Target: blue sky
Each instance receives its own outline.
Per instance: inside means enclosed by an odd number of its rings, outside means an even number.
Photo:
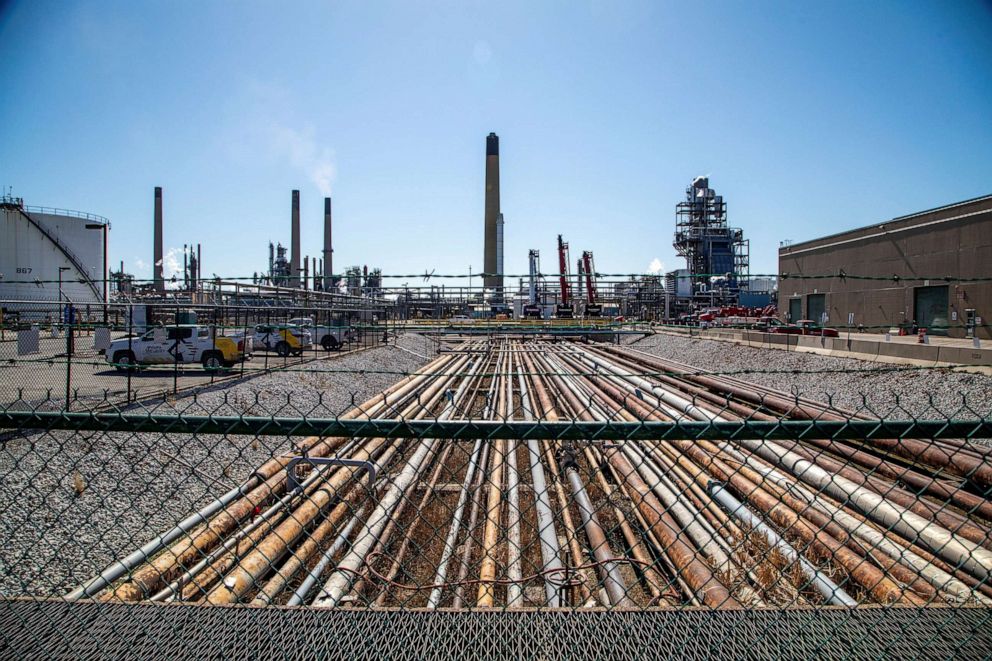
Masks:
[[[490,130],[500,137],[507,273],[525,273],[528,248],[540,248],[546,272],[554,269],[555,236],[563,232],[574,252],[592,249],[600,272],[644,272],[655,259],[669,269],[683,266],[671,247],[675,206],[694,175],[706,174],[728,203],[729,218],[751,240],[752,272],[774,272],[779,241],[807,239],[992,192],[992,4],[972,2],[447,2],[7,2],[0,1],[0,150],[0,183],[31,204],[85,210],[111,218],[111,258],[142,278],[151,275],[152,190],[164,186],[167,248],[202,242],[205,273],[245,277],[266,267],[268,239],[288,243],[290,189],[301,188],[304,252],[317,256],[321,246],[322,197],[334,196],[335,271],[356,263],[382,267],[388,274],[482,270],[484,144]]]

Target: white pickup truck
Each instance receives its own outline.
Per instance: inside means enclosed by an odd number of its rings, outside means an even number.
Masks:
[[[316,325],[310,317],[291,319],[289,323],[308,329],[312,334],[314,343],[319,344],[325,351],[338,350],[346,344],[355,340],[356,332],[353,327],[342,325]]]
[[[226,335],[217,334],[215,327],[203,325],[175,325],[154,328],[139,336],[116,339],[111,342],[105,352],[106,361],[121,371],[131,370],[140,365],[169,364],[180,363],[184,364],[199,363],[208,370],[231,366],[251,354],[253,346],[252,338],[242,334]]]

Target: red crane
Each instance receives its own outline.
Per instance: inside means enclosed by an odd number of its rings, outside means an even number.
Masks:
[[[593,262],[593,252],[584,250],[582,258],[584,266],[586,290],[587,290],[587,303],[591,305],[595,304],[597,296],[596,286],[594,276],[595,274]]]
[[[570,304],[571,297],[570,293],[569,272],[568,243],[563,241],[562,235],[558,235],[559,272],[561,293],[561,305],[566,306]]]

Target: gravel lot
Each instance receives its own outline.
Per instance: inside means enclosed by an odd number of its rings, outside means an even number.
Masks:
[[[838,358],[809,353],[757,348],[726,342],[661,334],[625,341],[632,348],[711,371],[755,370],[755,373],[734,375],[738,378],[821,401],[831,401],[837,406],[883,417],[945,418],[950,416],[973,417],[977,415],[992,415],[992,377],[940,369],[914,369],[903,371],[891,371],[901,366],[844,358]],[[825,370],[859,370],[854,373],[832,372]],[[784,371],[777,373],[757,373],[757,371]],[[969,415],[965,408],[974,412]]]
[[[0,591],[4,594],[63,595],[110,564],[239,483],[268,458],[286,449],[286,438],[207,435],[53,431],[29,436],[17,434],[0,443]],[[394,372],[414,371],[426,361],[392,347],[384,347],[305,364],[296,371],[271,373],[237,383],[229,383],[199,395],[144,405],[144,409],[161,413],[182,412],[187,414],[308,416],[331,417],[375,395],[403,376]],[[360,370],[347,374],[338,370]]]
[[[423,335],[419,333],[403,333],[396,339],[396,344],[402,348],[420,355],[432,358],[436,357],[438,353],[438,341],[434,338]]]

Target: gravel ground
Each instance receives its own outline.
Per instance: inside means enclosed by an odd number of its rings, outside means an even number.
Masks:
[[[287,438],[176,434],[53,431],[29,436],[15,433],[0,444],[0,594],[62,595],[129,552],[246,479],[256,467],[287,448]],[[427,361],[387,346],[309,363],[295,371],[271,373],[193,396],[144,405],[144,409],[161,413],[236,415],[263,415],[332,417],[375,395],[403,376],[395,372],[414,371]],[[337,370],[359,370],[344,374]]]
[[[940,369],[915,369],[904,371],[890,371],[903,366],[807,353],[750,347],[727,342],[683,337],[665,334],[644,337],[631,339],[625,342],[635,349],[711,371],[756,370],[752,373],[735,375],[737,378],[821,401],[829,401],[839,407],[890,418],[931,418],[992,416],[992,377]],[[854,373],[832,372],[825,370],[860,370]],[[786,372],[757,373],[778,370]]]
[[[437,340],[419,333],[401,333],[396,340],[396,344],[402,348],[420,355],[431,358],[437,357],[438,351],[438,344]]]

